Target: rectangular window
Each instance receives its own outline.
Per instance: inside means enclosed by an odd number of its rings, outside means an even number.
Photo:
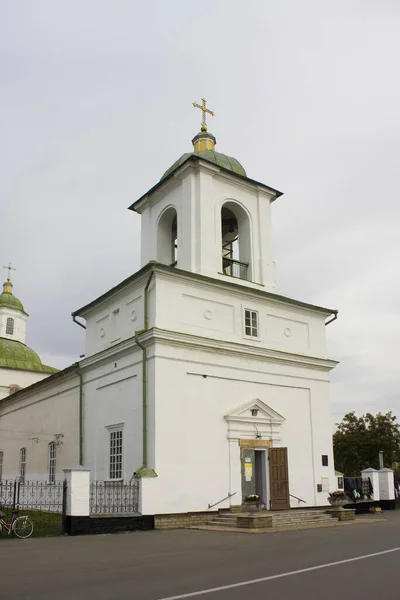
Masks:
[[[322,466],[328,466],[328,455],[322,455]]]
[[[4,456],[3,451],[0,451],[0,481],[2,480],[3,470],[3,460]]]
[[[327,477],[323,477],[321,478],[322,490],[324,492],[329,492],[329,478]]]
[[[259,333],[258,329],[258,312],[246,308],[244,312],[245,316],[245,335],[252,337],[258,337]]]
[[[26,470],[26,448],[21,448],[20,451],[20,480],[21,482],[25,482]]]
[[[122,454],[123,450],[122,445],[122,430],[111,430],[110,433],[110,447],[109,478],[112,479],[122,479]]]
[[[344,488],[344,478],[341,476],[340,476],[337,478],[338,482],[338,486],[337,486],[339,490],[345,489]]]
[[[55,442],[51,442],[49,445],[48,449],[49,457],[49,483],[55,483],[56,465],[56,446]]]

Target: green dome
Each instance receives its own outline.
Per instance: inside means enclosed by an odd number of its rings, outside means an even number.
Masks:
[[[0,337],[0,368],[17,369],[48,373],[54,373],[58,371],[58,369],[43,365],[40,358],[36,352],[21,342]]]
[[[11,293],[5,293],[3,292],[0,296],[0,307],[3,307],[10,308],[24,312],[24,308],[22,304],[19,299],[18,299]]]
[[[161,181],[186,161],[189,157],[193,155],[206,160],[224,168],[246,177],[246,171],[237,159],[215,151],[216,150],[205,150],[205,151],[186,153],[181,156],[164,174],[161,179]]]

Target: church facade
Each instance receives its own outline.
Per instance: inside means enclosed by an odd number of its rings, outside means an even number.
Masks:
[[[108,481],[140,479],[140,510],[143,515],[201,511],[217,503],[220,508],[239,503],[248,495],[259,494],[268,509],[326,505],[328,492],[336,488],[332,446],[329,373],[337,364],[326,356],[326,326],[337,317],[337,311],[280,296],[276,288],[272,243],[271,205],[282,193],[249,177],[238,160],[215,151],[216,138],[208,132],[203,118],[202,131],[193,138],[193,152],[183,155],[146,194],[130,207],[142,217],[142,268],[134,275],[72,314],[74,320],[86,329],[85,357],[70,369],[15,395],[15,400],[36,396],[53,385],[52,401],[63,393],[70,418],[68,427],[75,430],[59,448],[57,470],[78,462],[91,470],[92,479]],[[58,431],[65,436],[67,425],[58,420]],[[203,116],[207,110],[203,101]]]

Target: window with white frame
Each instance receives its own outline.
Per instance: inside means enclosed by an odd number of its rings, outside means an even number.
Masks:
[[[48,452],[49,474],[49,483],[55,483],[56,463],[56,444],[55,442],[51,442],[48,447]]]
[[[0,451],[0,481],[2,480],[3,470],[3,461],[4,455],[3,451]]]
[[[259,337],[258,312],[250,309],[244,309],[244,325],[245,335],[251,337]]]
[[[9,317],[6,322],[6,334],[9,335],[13,335],[14,331],[14,319]]]
[[[20,461],[19,470],[20,480],[21,482],[25,482],[26,470],[26,448],[24,447],[20,449]]]
[[[122,440],[123,442],[123,434],[122,429],[114,429],[109,432],[110,437],[109,456],[109,479],[122,479],[122,469],[123,447]]]
[[[322,492],[329,492],[329,477],[322,477],[321,480]]]

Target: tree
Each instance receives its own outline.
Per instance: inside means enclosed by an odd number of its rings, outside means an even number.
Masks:
[[[374,417],[370,412],[358,418],[354,411],[345,415],[341,423],[337,424],[337,430],[333,436],[333,444],[336,469],[342,472],[347,476],[358,476],[361,470],[370,467],[379,469],[379,452],[383,450],[384,466],[390,468],[394,462],[400,462],[400,432],[396,417],[390,412],[384,414],[378,413]]]

